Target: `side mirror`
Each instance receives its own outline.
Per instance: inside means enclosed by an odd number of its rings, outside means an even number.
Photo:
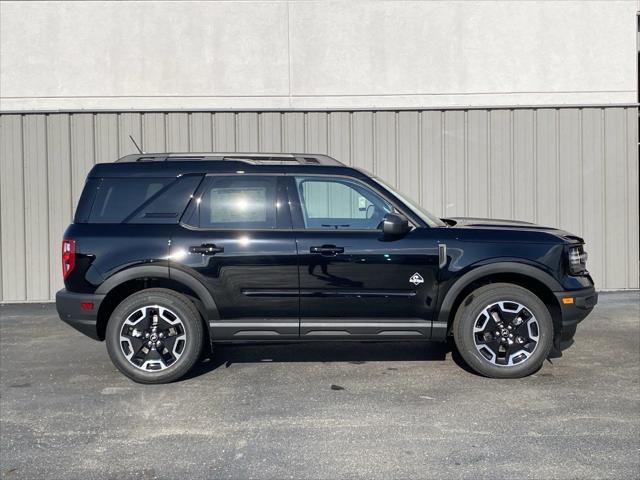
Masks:
[[[402,215],[394,213],[389,213],[385,215],[383,222],[382,230],[385,235],[397,236],[406,234],[410,229],[408,219]]]

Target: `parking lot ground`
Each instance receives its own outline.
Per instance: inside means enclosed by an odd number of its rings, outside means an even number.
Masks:
[[[57,319],[53,305],[0,305],[0,470],[2,478],[90,479],[95,478],[243,478],[274,479],[297,478],[536,478],[638,478],[640,474],[640,295],[636,292],[602,294],[600,304],[578,330],[575,345],[529,378],[502,381],[482,378],[459,366],[459,359],[443,345],[418,343],[335,343],[222,346],[188,378],[170,385],[142,386],[129,381],[112,366],[103,344],[84,337]]]

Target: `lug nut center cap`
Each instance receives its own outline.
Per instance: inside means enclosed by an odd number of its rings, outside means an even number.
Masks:
[[[158,339],[158,337],[156,333],[152,333],[150,337],[150,341],[152,342],[156,342]]]

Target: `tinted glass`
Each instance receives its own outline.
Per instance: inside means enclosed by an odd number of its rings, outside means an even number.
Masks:
[[[129,216],[126,223],[177,223],[197,187],[202,179],[202,175],[186,175],[179,178],[158,192],[152,197],[148,199],[145,203]]]
[[[89,223],[121,223],[145,202],[176,179],[169,178],[104,178],[98,188],[89,219]]]
[[[237,175],[233,176],[208,177],[196,204],[193,214],[186,223],[203,228],[264,229],[276,228],[276,185],[277,179],[274,177]]]
[[[74,218],[74,223],[84,223],[88,222],[91,211],[98,188],[101,182],[101,178],[88,178],[83,189],[81,196],[78,203]]]
[[[357,182],[342,178],[334,177],[297,177],[296,181],[306,228],[321,229],[378,229],[386,214],[392,211],[391,205],[378,195],[367,187]]]

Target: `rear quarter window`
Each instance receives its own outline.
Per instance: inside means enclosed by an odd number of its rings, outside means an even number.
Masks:
[[[88,223],[177,223],[189,200],[201,180],[201,176],[190,175],[177,178],[113,178],[91,179],[86,185],[81,199],[89,200],[91,194],[86,189],[95,189],[89,215],[84,214]],[[78,212],[87,210],[86,205],[78,206]]]

